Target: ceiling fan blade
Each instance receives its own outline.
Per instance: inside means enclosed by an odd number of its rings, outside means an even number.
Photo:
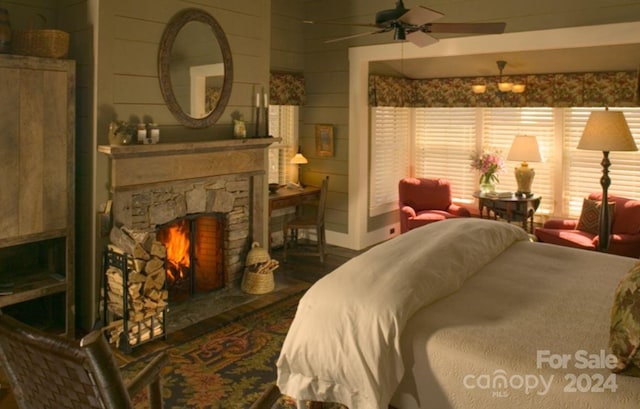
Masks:
[[[426,24],[420,29],[432,33],[467,33],[490,34],[500,34],[504,32],[506,25],[503,21],[498,23],[436,23]]]
[[[345,22],[327,21],[305,20],[301,21],[305,24],[324,25],[337,25],[352,26],[373,27],[378,27],[374,24],[364,23],[349,23]]]
[[[375,34],[384,33],[389,31],[389,29],[382,29],[384,30],[380,30],[371,32],[360,33],[342,37],[330,39],[325,41],[325,43],[331,43],[349,39],[357,38]]]
[[[438,42],[438,39],[424,32],[420,31],[415,31],[406,34],[406,40],[407,40],[419,47],[424,47]]]
[[[417,26],[421,26],[436,20],[444,16],[444,15],[436,11],[423,6],[419,6],[411,9],[404,14],[399,18],[399,21],[406,24]]]

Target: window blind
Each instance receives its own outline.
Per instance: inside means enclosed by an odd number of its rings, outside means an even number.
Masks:
[[[269,121],[269,135],[281,138],[281,142],[272,144],[269,149],[269,171],[268,177],[269,183],[277,183],[284,184],[295,179],[294,174],[295,170],[290,161],[297,151],[298,139],[298,106],[288,105],[270,105],[268,109]]]
[[[470,154],[479,146],[499,151],[505,160],[514,137],[519,134],[535,135],[541,150],[542,162],[530,163],[536,172],[532,190],[543,197],[537,214],[567,217],[579,217],[583,198],[592,192],[601,192],[602,153],[576,149],[592,108],[406,108],[374,107],[372,112],[370,199],[370,213],[374,215],[397,209],[397,184],[399,179],[406,176],[429,177],[443,177],[451,180],[454,199],[470,201],[472,192],[478,189],[479,174],[470,170]],[[610,176],[613,181],[608,191],[612,194],[640,199],[640,152],[610,152]],[[500,175],[499,190],[517,191],[514,170],[520,162],[506,161],[505,172]],[[623,108],[623,112],[638,146],[640,146],[640,108]]]
[[[483,108],[483,133],[482,146],[486,149],[499,152],[505,161],[505,169],[503,173],[499,174],[500,182],[497,189],[503,191],[517,191],[517,183],[513,170],[521,165],[519,161],[506,161],[514,136],[522,134],[535,135],[539,145],[542,158],[542,162],[528,163],[536,171],[532,187],[533,192],[542,196],[540,206],[536,213],[549,214],[553,211],[553,187],[555,126],[554,121],[554,112],[552,108]]]
[[[451,183],[452,195],[455,201],[470,201],[473,193],[478,187],[478,179],[475,174],[470,168],[470,156],[476,145],[476,108],[415,108],[415,139],[414,150],[415,176],[431,178],[435,177],[448,179]]]
[[[410,109],[411,108],[375,107],[371,109],[371,134],[369,204],[369,211],[371,216],[377,215],[397,209],[398,205],[398,181],[409,174]]]
[[[590,113],[601,108],[565,108],[564,113],[564,139],[563,148],[565,160],[564,173],[564,180],[563,213],[573,217],[578,217],[581,211],[583,200],[590,192],[602,192],[600,181],[602,174],[601,162],[603,157],[602,152],[576,149]],[[609,157],[611,164],[609,171],[611,182],[608,192],[615,195],[640,199],[640,152],[610,152]],[[636,140],[636,144],[640,146],[640,108],[626,108],[622,109],[632,134]]]

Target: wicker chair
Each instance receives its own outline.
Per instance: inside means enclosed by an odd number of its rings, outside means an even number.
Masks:
[[[326,243],[325,230],[325,209],[327,197],[328,183],[329,177],[327,176],[322,182],[320,192],[320,196],[315,213],[313,217],[298,216],[291,220],[285,222],[283,226],[283,260],[287,262],[287,254],[288,242],[292,241],[298,244],[298,236],[299,230],[315,230],[317,237],[317,251],[312,251],[296,250],[294,254],[303,255],[310,255],[319,256],[321,262],[324,263],[325,257],[325,247]]]
[[[49,408],[53,409],[78,408],[108,408],[117,409],[134,408],[130,397],[148,386],[150,408],[162,408],[160,380],[160,370],[168,363],[168,356],[164,353],[159,354],[128,384],[124,383],[108,343],[100,331],[94,331],[86,336],[78,343],[63,337],[44,333],[28,326],[0,312],[0,363],[7,374],[16,400],[20,408]]]

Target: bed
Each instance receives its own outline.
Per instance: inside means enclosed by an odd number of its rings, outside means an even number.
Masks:
[[[637,408],[640,401],[640,378],[613,374],[610,367],[616,364],[608,350],[612,303],[620,278],[636,264],[635,259],[535,242],[521,228],[505,223],[479,219],[451,219],[418,228],[379,245],[346,263],[314,284],[301,300],[278,360],[278,386],[283,393],[300,401],[339,402],[352,409],[385,409],[390,405],[398,409],[493,408],[529,407],[534,408]]]

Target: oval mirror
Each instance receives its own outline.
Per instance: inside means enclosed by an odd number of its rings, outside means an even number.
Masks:
[[[233,68],[230,48],[226,37],[220,25],[211,15],[201,9],[185,9],[176,14],[167,25],[163,33],[159,47],[158,60],[158,69],[160,88],[167,107],[182,125],[192,128],[201,128],[213,125],[222,114],[230,97],[233,78]]]

